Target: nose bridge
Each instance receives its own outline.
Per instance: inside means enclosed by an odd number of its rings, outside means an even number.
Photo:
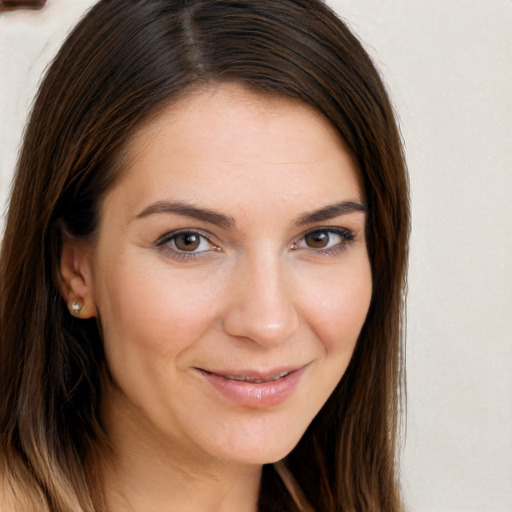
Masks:
[[[258,250],[242,258],[232,276],[236,283],[232,283],[231,290],[235,291],[224,316],[224,327],[227,333],[233,336],[247,338],[260,345],[277,345],[285,341],[297,330],[299,322],[293,294],[282,258],[268,250]]]

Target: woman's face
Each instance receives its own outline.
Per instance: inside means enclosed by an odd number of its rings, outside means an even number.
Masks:
[[[106,419],[123,417],[132,426],[132,437],[160,439],[180,452],[251,464],[267,463],[282,458],[293,448],[336,386],[348,365],[369,306],[372,286],[370,266],[365,241],[364,199],[353,163],[331,126],[309,107],[290,100],[260,96],[233,84],[191,94],[139,131],[129,144],[125,174],[104,200],[97,240],[84,259],[88,299],[95,304],[103,328],[106,356],[114,385],[106,392],[105,404]]]

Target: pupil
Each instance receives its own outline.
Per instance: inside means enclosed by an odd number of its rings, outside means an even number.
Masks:
[[[190,251],[195,250],[199,246],[200,240],[198,236],[194,234],[184,234],[177,237],[175,241],[177,248],[181,250]]]
[[[326,246],[329,240],[329,235],[325,232],[316,232],[307,235],[306,238],[307,246],[315,248],[322,248]]]

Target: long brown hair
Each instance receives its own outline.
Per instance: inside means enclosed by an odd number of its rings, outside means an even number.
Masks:
[[[90,512],[101,510],[101,484],[87,468],[92,451],[106,440],[99,412],[105,363],[99,328],[94,321],[77,321],[69,315],[59,292],[59,263],[63,232],[79,239],[94,238],[102,198],[119,177],[125,145],[134,132],[164,107],[198,86],[235,81],[254,91],[298,99],[320,112],[336,129],[351,152],[359,170],[368,207],[367,236],[373,281],[373,295],[368,315],[346,374],[293,451],[280,463],[264,466],[259,505],[260,511],[364,511],[395,512],[402,509],[396,477],[396,445],[399,393],[403,385],[401,334],[409,225],[408,186],[400,139],[387,93],[367,53],[341,20],[321,0],[103,0],[96,4],[69,36],[48,71],[37,96],[25,135],[14,182],[1,254],[0,323],[0,416],[2,471],[11,493],[31,511]]]

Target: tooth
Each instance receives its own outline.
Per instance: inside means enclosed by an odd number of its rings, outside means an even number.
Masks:
[[[289,374],[291,372],[287,371],[284,371],[268,379],[261,379],[253,378],[246,376],[226,376],[227,379],[232,380],[244,382],[256,383],[257,384],[263,383],[271,381],[275,381]]]

